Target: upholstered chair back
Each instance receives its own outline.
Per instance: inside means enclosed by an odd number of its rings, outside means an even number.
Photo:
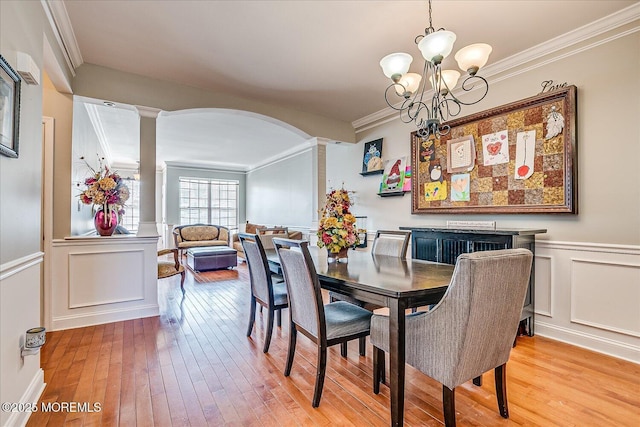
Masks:
[[[320,287],[316,271],[308,249],[308,241],[302,241],[274,238],[273,241],[278,252],[289,297],[289,307],[291,320],[316,338],[320,336],[326,336],[325,331],[318,330],[325,327],[324,309]]]
[[[383,230],[379,230],[376,234],[372,247],[372,254],[377,255],[384,255],[398,257],[404,259],[406,256],[410,235],[410,231]]]
[[[507,362],[515,339],[529,281],[533,255],[528,249],[508,249],[496,251],[486,251],[460,255],[455,266],[452,280],[442,300],[428,312],[419,312],[406,317],[406,362],[451,389]],[[377,347],[388,351],[388,327],[381,316],[373,316],[371,342]]]
[[[243,248],[250,275],[251,289],[254,296],[264,302],[268,302],[273,301],[273,288],[271,275],[265,253],[259,236],[252,234],[238,234]]]

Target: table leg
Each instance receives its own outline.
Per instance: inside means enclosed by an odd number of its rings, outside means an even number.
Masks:
[[[389,341],[390,375],[391,418],[391,426],[403,426],[404,404],[405,366],[405,316],[406,302],[402,300],[391,300],[389,306]]]

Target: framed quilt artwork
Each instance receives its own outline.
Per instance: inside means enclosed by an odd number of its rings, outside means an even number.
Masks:
[[[576,103],[576,86],[570,86],[448,122],[450,133],[424,141],[413,132],[411,136],[412,192],[412,213],[562,213],[577,214]]]

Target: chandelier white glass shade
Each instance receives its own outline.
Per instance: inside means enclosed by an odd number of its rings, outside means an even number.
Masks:
[[[417,132],[420,137],[426,138],[432,135],[437,137],[449,133],[450,127],[442,123],[459,114],[463,105],[471,105],[480,102],[488,93],[488,82],[476,73],[487,63],[492,47],[482,43],[473,44],[460,49],[455,55],[459,68],[467,74],[460,87],[465,91],[479,90],[475,99],[469,102],[464,102],[453,95],[452,91],[461,75],[457,70],[442,70],[441,63],[452,51],[456,38],[455,33],[443,29],[435,30],[432,25],[431,0],[429,0],[429,26],[425,30],[425,34],[416,36],[415,41],[424,59],[422,75],[408,72],[413,59],[411,55],[404,53],[395,53],[385,56],[380,62],[383,72],[392,82],[385,91],[385,100],[390,107],[400,112],[401,119],[406,123],[414,122],[418,128]],[[424,92],[428,81],[431,85],[433,93],[431,100],[426,99]],[[399,97],[401,102],[393,99],[394,94]]]

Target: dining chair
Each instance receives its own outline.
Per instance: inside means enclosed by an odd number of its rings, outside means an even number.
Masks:
[[[500,414],[504,418],[509,418],[506,388],[506,366],[517,332],[521,313],[529,281],[533,255],[528,249],[508,249],[504,250],[478,252],[459,255],[450,284],[443,298],[434,308],[427,312],[412,313],[406,317],[406,363],[416,368],[443,385],[443,410],[446,427],[455,426],[455,388],[470,379],[474,379],[474,384],[479,385],[482,374],[490,370],[495,369],[496,395]],[[384,379],[384,351],[388,351],[389,329],[387,316],[373,315],[370,340],[374,347],[373,360],[373,392],[378,394],[380,381]]]
[[[269,348],[272,335],[274,319],[274,314],[276,314],[278,327],[281,327],[281,310],[288,307],[288,298],[285,285],[281,282],[273,282],[271,273],[263,245],[260,236],[256,234],[239,233],[238,236],[243,248],[250,275],[251,295],[249,323],[246,335],[251,336],[255,321],[256,313],[256,303],[268,310],[266,328],[263,348],[263,352],[267,353]]]
[[[284,375],[288,377],[292,369],[298,332],[302,333],[317,345],[317,369],[312,406],[318,408],[321,398],[325,375],[327,359],[327,347],[369,335],[372,312],[344,301],[335,302],[324,305],[318,276],[308,248],[309,242],[296,240],[274,238],[273,240],[282,266],[289,299],[289,310],[290,328],[288,353]]]
[[[411,231],[391,230],[377,230],[373,243],[371,251],[372,255],[383,255],[397,257],[405,260],[409,241],[411,235]],[[365,308],[371,311],[382,307],[375,305],[366,303],[351,297],[334,292],[330,292],[330,301],[336,301],[340,300],[349,302]],[[364,357],[366,350],[366,338],[364,337],[359,340],[359,354]],[[347,354],[347,344],[346,342],[341,345],[341,353],[344,358]],[[411,311],[416,312],[415,308]]]
[[[179,274],[181,275],[181,280],[180,284],[182,292],[185,293],[184,286],[185,276],[185,272],[184,268],[179,261],[178,248],[174,248],[172,249],[162,249],[157,252],[157,257],[165,256],[169,254],[173,254],[174,261],[158,260],[157,270],[158,274],[158,279],[162,279],[170,277]]]
[[[384,255],[398,257],[402,259],[406,258],[407,249],[411,234],[411,231],[391,230],[378,230],[374,239],[371,252],[375,255]]]

